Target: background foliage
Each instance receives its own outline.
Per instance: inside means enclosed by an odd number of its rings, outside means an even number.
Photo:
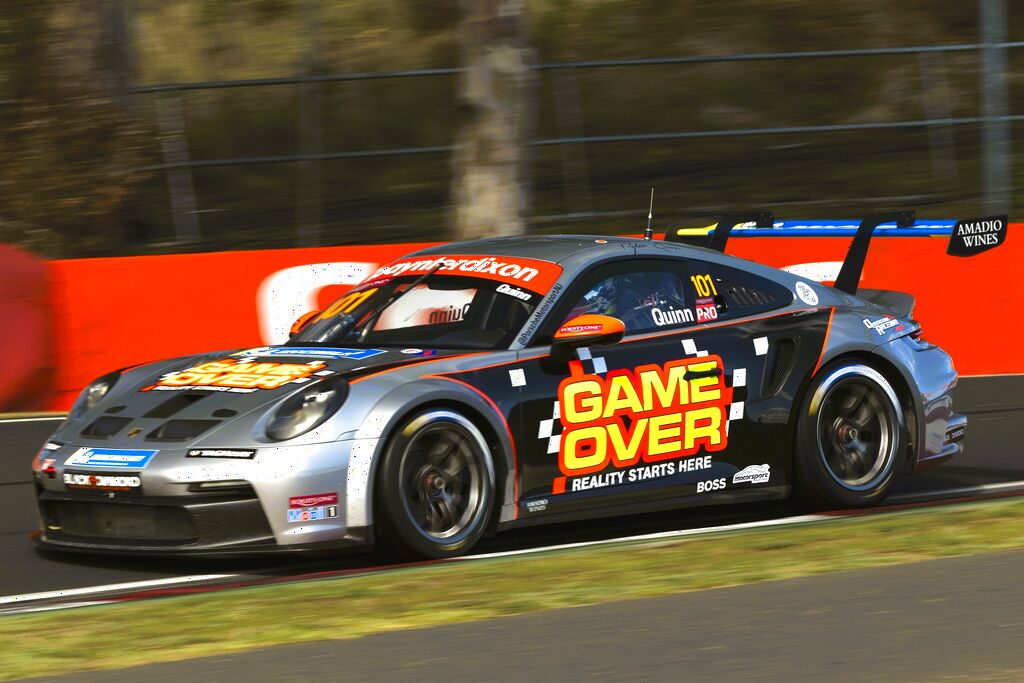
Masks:
[[[0,15],[0,241],[21,243],[51,257],[294,245],[298,222],[309,218],[296,205],[311,181],[309,164],[281,163],[196,169],[191,176],[203,236],[190,243],[176,242],[164,172],[138,169],[162,163],[161,133],[154,120],[158,94],[119,94],[119,86],[458,66],[459,0],[77,0],[7,1]],[[980,192],[980,127],[969,125],[941,131],[923,129],[532,147],[530,155],[531,231],[635,231],[645,215],[648,187],[656,186],[656,214],[661,227],[744,206],[770,206],[786,217],[842,217],[897,205],[915,205],[926,218],[978,211]],[[927,103],[956,117],[979,116],[979,55],[962,51],[939,59],[940,80],[925,79],[922,62],[915,55],[588,69],[541,72],[535,105],[535,139],[580,136],[924,119]],[[978,41],[978,8],[975,2],[917,0],[807,3],[799,0],[678,0],[529,0],[530,40],[541,62],[966,43]],[[448,154],[319,162],[321,242],[331,244],[440,238],[448,226],[451,172]],[[323,83],[312,101],[322,129],[321,152],[451,145],[457,118],[454,76]],[[214,159],[294,154],[303,150],[300,126],[309,121],[309,93],[294,85],[189,91],[180,95],[189,158]],[[130,29],[124,42],[110,30],[110,16],[123,6]],[[1018,51],[1011,51],[1011,109],[1021,87]],[[1010,5],[1010,37],[1020,36],[1024,14]]]

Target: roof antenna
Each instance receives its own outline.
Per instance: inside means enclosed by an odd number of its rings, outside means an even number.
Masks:
[[[644,240],[651,240],[653,237],[652,219],[653,217],[653,203],[654,189],[652,186],[651,190],[650,203],[648,219],[647,225],[644,235]]]

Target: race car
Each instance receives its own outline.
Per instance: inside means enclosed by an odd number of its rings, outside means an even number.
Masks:
[[[947,353],[922,338],[910,295],[883,291],[856,292],[871,234],[886,221],[904,229],[915,222],[912,212],[868,217],[861,223],[834,287],[724,254],[729,232],[771,223],[771,215],[723,217],[709,235],[670,230],[665,239],[588,236],[534,236],[485,239],[429,248],[384,266],[325,309],[299,318],[286,344],[220,351],[118,370],[91,383],[32,463],[41,525],[35,541],[45,549],[132,554],[314,553],[376,545],[404,555],[439,558],[467,553],[485,535],[518,526],[680,507],[798,497],[817,506],[860,507],[882,502],[897,477],[922,470],[961,453],[967,420],[952,409],[957,374]]]

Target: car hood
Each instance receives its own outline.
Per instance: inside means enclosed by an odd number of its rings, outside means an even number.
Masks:
[[[158,362],[124,370],[108,394],[89,412],[77,418],[68,420],[54,436],[56,440],[112,445],[130,438],[135,443],[187,444],[252,411],[271,406],[316,381],[339,376],[350,378],[390,368],[458,355],[464,352],[419,349],[341,348],[282,346],[267,346],[216,352]]]

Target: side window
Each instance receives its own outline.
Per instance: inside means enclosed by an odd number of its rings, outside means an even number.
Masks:
[[[628,334],[696,324],[694,314],[687,302],[686,264],[681,261],[652,261],[646,263],[616,264],[598,269],[586,277],[582,293],[570,297],[572,304],[560,319],[559,323],[584,314],[598,314],[611,316],[622,320]]]
[[[693,301],[694,313],[699,324],[748,316],[783,307],[792,302],[794,296],[786,287],[767,279],[730,267],[697,261],[691,261],[688,288]]]

